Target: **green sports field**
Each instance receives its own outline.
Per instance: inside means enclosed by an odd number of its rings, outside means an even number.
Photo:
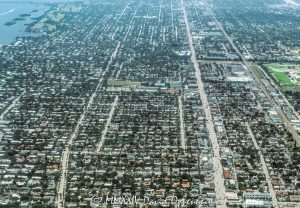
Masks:
[[[296,88],[300,87],[300,65],[298,64],[287,64],[283,63],[285,64],[266,64],[265,66],[273,77],[277,80],[280,86],[286,88]]]
[[[107,86],[110,87],[118,87],[133,88],[138,87],[136,86],[140,85],[140,82],[134,82],[123,80],[112,79],[108,79],[107,82]]]

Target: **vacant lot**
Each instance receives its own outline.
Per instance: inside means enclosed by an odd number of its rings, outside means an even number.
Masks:
[[[110,79],[108,80],[107,81],[107,86],[110,87],[118,87],[133,88],[137,87],[137,86],[141,84],[138,82],[133,82],[122,80],[116,80]]]

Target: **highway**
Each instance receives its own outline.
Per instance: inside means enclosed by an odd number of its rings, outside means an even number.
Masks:
[[[222,208],[226,207],[225,188],[224,184],[223,171],[221,163],[221,160],[219,152],[219,147],[216,133],[215,132],[214,126],[207,97],[204,89],[204,85],[201,78],[201,74],[199,64],[196,58],[196,53],[193,45],[193,41],[187,16],[186,11],[183,0],[181,0],[182,8],[184,16],[184,20],[186,27],[191,54],[191,60],[193,64],[195,71],[196,81],[197,79],[198,90],[205,114],[206,120],[206,125],[209,137],[212,144],[213,152],[214,158],[213,156],[214,179],[216,198],[217,207]]]

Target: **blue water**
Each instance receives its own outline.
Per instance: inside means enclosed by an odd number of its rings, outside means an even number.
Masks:
[[[21,36],[27,35],[28,34],[24,31],[27,27],[26,23],[27,24],[32,23],[34,20],[30,18],[34,18],[42,16],[49,8],[49,6],[44,5],[36,3],[37,4],[29,4],[25,2],[23,3],[1,3],[1,0],[0,2],[0,45],[6,45],[11,44],[15,41],[16,37]],[[22,17],[26,19],[22,21],[16,21],[16,24],[8,26],[4,24],[16,18],[22,14],[30,14],[31,16],[26,17]],[[36,12],[31,12],[34,10],[39,10]]]

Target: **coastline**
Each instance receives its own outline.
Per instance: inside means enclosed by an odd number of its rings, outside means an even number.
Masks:
[[[0,28],[2,33],[2,37],[0,33],[0,48],[11,45],[15,44],[18,38],[30,36],[34,36],[33,37],[42,35],[45,33],[37,32],[33,32],[28,30],[30,26],[40,19],[44,15],[52,8],[49,2],[45,2],[45,4],[35,3],[31,4],[25,3],[18,3],[15,8],[13,8],[6,12],[1,13],[5,15],[0,16],[0,21],[3,16],[7,15],[7,18],[3,18],[0,22]],[[27,18],[21,21],[15,21],[14,24],[8,26],[6,22],[10,22],[25,14],[31,14]],[[12,5],[15,3],[2,3],[0,0],[0,4]],[[20,9],[20,5],[25,6],[24,9]]]

